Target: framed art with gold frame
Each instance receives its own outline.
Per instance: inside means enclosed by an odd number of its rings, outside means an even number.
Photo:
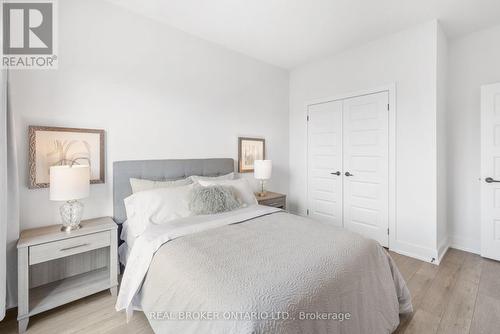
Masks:
[[[238,173],[249,173],[254,171],[254,160],[265,160],[265,139],[258,138],[238,137]]]
[[[100,183],[105,183],[105,131],[97,129],[67,128],[61,127],[38,126],[29,126],[28,134],[29,140],[29,189],[45,188],[49,187],[49,170],[51,166],[79,164],[89,164],[91,173],[91,183],[95,184]]]

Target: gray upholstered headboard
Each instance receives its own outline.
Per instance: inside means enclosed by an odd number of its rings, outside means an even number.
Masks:
[[[126,220],[126,213],[123,200],[127,197],[132,194],[129,178],[138,178],[154,180],[179,179],[193,175],[210,176],[216,176],[230,173],[234,171],[234,163],[233,159],[225,158],[216,158],[214,159],[197,159],[175,160],[152,160],[122,161],[114,162],[113,167],[113,197],[114,219],[116,223],[121,224]]]

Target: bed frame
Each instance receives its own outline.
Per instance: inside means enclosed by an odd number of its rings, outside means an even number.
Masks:
[[[126,219],[126,213],[124,203],[124,199],[132,194],[129,178],[137,178],[153,180],[180,179],[193,175],[208,176],[218,176],[234,172],[234,160],[229,158],[215,158],[213,159],[190,159],[168,160],[150,160],[122,161],[114,162],[113,167],[113,199],[114,221],[118,224],[122,224]]]

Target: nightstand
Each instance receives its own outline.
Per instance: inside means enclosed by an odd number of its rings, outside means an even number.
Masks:
[[[82,221],[80,229],[68,233],[60,231],[61,225],[54,225],[22,231],[17,245],[18,251],[18,316],[19,332],[23,333],[27,328],[29,317],[48,310],[109,288],[112,294],[116,296],[117,284],[117,226],[111,218],[105,217]]]
[[[276,193],[268,191],[267,191],[265,196],[262,197],[258,195],[258,193],[255,194],[257,200],[259,205],[271,206],[273,207],[282,208],[284,211],[286,208],[286,195],[284,194]]]

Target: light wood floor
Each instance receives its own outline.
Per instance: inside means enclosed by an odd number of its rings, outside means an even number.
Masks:
[[[478,334],[483,333],[500,333],[500,263],[482,258],[477,255],[450,249],[439,267],[397,254],[391,253],[408,284],[413,298],[414,312],[409,316],[402,318],[396,333],[420,333],[424,334],[441,333],[459,334],[464,333]],[[144,314],[136,312],[131,322],[126,324],[124,314],[115,312],[114,307],[115,299],[106,291],[31,318],[27,333],[31,334],[106,333],[126,334],[131,333],[153,333]],[[0,321],[0,333],[11,334],[17,333],[17,325],[15,319]]]
[[[396,333],[442,333],[459,334],[464,333],[479,334],[500,333],[500,262],[484,259],[477,255],[453,249],[449,249],[439,267],[397,254],[391,253],[406,281],[411,292],[414,311],[410,316],[401,319],[401,323]]]

